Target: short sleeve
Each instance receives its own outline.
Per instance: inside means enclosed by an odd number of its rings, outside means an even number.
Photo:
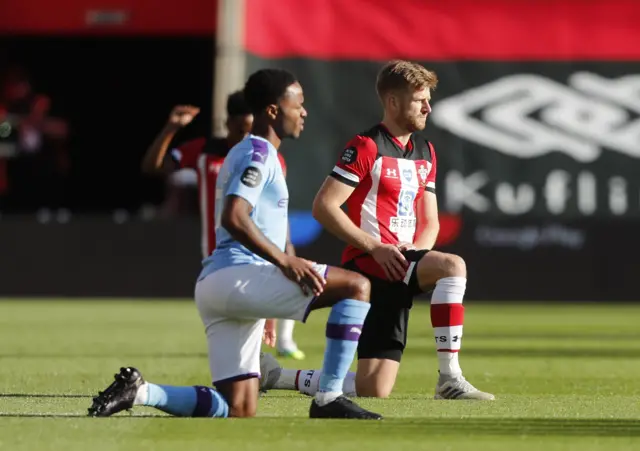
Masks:
[[[336,179],[350,186],[355,187],[370,173],[377,158],[377,150],[374,142],[368,137],[357,136],[346,145],[330,175]]]
[[[427,176],[426,181],[426,185],[425,190],[432,193],[436,194],[436,177],[437,163],[435,151],[433,146],[430,141],[428,144],[431,155],[431,167]]]
[[[194,140],[188,141],[175,148],[171,149],[169,156],[176,166],[177,169],[183,169],[187,168],[192,169],[197,169],[198,156],[202,153],[206,140],[203,138],[199,138]]]
[[[272,172],[276,163],[274,155],[270,155],[269,149],[265,143],[255,140],[253,151],[244,156],[236,162],[231,170],[225,196],[233,195],[241,197],[248,201],[254,207],[255,207],[263,190],[265,185],[272,177]]]

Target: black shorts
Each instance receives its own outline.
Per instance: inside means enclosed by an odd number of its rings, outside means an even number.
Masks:
[[[358,269],[354,262],[347,262],[343,268],[365,275],[371,281],[371,307],[364,323],[358,346],[358,359],[387,359],[399,362],[406,347],[409,312],[412,306],[414,297],[422,292],[419,288],[415,266],[411,268],[411,273],[408,283],[400,282],[390,282],[364,273]],[[412,250],[402,252],[406,259],[410,262],[418,262],[430,250]]]

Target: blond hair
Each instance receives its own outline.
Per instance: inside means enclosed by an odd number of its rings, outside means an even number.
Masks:
[[[408,61],[400,60],[394,60],[387,63],[380,71],[377,76],[376,87],[380,99],[386,94],[393,91],[406,90],[410,87],[413,91],[428,88],[432,90],[436,88],[438,81],[437,75],[432,71],[427,70],[426,68],[419,64]]]

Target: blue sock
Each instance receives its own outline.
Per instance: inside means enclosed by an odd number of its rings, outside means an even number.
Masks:
[[[148,398],[145,405],[153,407],[175,416],[188,417],[220,417],[224,418],[228,416],[229,412],[228,404],[221,394],[212,388],[201,386],[173,386],[159,385],[148,383]]]
[[[370,307],[369,303],[347,299],[337,303],[333,306],[327,322],[326,331],[327,342],[324,357],[322,372],[319,383],[319,392],[342,392],[343,382],[354,359],[363,324]]]

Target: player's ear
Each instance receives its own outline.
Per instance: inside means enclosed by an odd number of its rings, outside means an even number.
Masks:
[[[279,109],[278,105],[275,104],[267,105],[266,112],[268,116],[271,120],[275,120],[277,116]]]
[[[387,94],[385,102],[387,108],[396,109],[396,111],[399,107],[399,100],[396,94],[392,92]]]

